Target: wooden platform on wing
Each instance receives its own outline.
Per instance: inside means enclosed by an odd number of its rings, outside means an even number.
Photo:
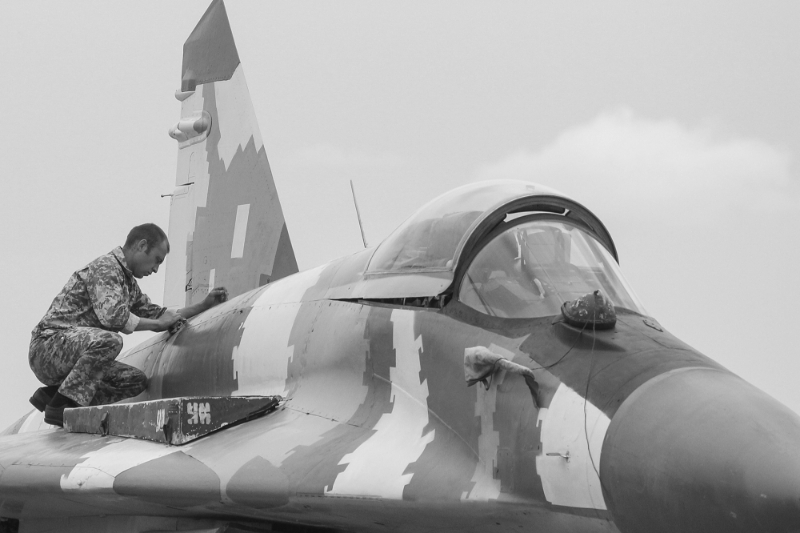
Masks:
[[[282,398],[278,396],[243,396],[239,397],[182,397],[141,402],[66,409],[64,413],[64,429],[69,432],[117,436],[135,438],[174,445],[182,445],[224,428],[267,414],[277,408]]]

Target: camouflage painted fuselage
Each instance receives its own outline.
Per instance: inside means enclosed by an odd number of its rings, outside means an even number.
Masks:
[[[178,143],[178,167],[171,205],[165,305],[178,307],[198,301],[213,287],[224,285],[237,297],[196,317],[177,335],[160,334],[117,359],[147,373],[149,389],[132,401],[199,396],[281,396],[287,399],[277,411],[177,447],[137,439],[72,433],[45,427],[40,413],[31,413],[0,435],[0,518],[20,518],[21,532],[140,533],[162,531],[377,531],[703,533],[800,531],[800,416],[670,335],[640,307],[610,298],[618,306],[616,327],[602,331],[568,326],[556,312],[503,315],[539,318],[500,318],[469,298],[471,264],[481,266],[483,252],[510,235],[506,269],[485,269],[487,287],[528,260],[519,229],[534,223],[580,228],[607,262],[617,264],[616,247],[602,222],[578,202],[538,184],[500,181],[465,185],[426,204],[378,246],[298,275],[294,254],[223,3],[214,0],[185,44],[180,90],[181,120],[169,132]],[[466,386],[465,356],[479,346],[534,373],[538,390],[519,375],[498,371],[488,388]],[[564,274],[582,269],[561,260],[548,271],[567,293],[558,306],[601,287]],[[566,241],[535,240],[545,259],[567,249]],[[539,282],[536,303],[558,293]],[[589,274],[603,271],[582,265]]]
[[[603,437],[617,409],[638,386],[656,375],[685,367],[720,369],[717,365],[663,331],[653,321],[634,314],[621,315],[614,331],[583,332],[564,323],[560,317],[525,320],[493,319],[454,301],[440,310],[368,302],[324,299],[342,262],[289,277],[236,298],[197,317],[176,336],[159,335],[120,359],[144,370],[150,378],[149,390],[136,401],[192,395],[282,395],[288,400],[280,411],[178,448],[127,439],[52,432],[4,437],[0,442],[1,488],[5,516],[15,505],[19,516],[106,514],[170,515],[179,509],[193,516],[227,516],[364,529],[437,530],[616,531],[595,469],[601,469]],[[540,387],[537,407],[522,377],[500,374],[490,388],[465,386],[464,351],[482,345],[534,370]],[[13,477],[26,475],[25,494],[15,491]],[[48,463],[25,463],[33,447]],[[34,423],[35,413],[15,428],[24,432]]]

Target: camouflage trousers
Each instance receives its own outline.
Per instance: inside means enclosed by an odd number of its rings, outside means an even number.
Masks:
[[[29,355],[30,366],[38,380],[46,385],[60,385],[59,392],[83,406],[108,404],[138,395],[147,388],[147,376],[138,369],[115,360],[122,347],[122,340],[119,334],[101,329],[86,327],[73,327],[62,330],[57,330],[50,335],[35,335],[31,341]]]

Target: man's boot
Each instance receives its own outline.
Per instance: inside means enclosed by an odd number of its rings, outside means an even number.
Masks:
[[[39,411],[44,411],[47,406],[58,391],[59,385],[53,385],[51,386],[41,387],[37,389],[29,400],[32,405]]]
[[[56,393],[51,401],[46,407],[44,412],[45,412],[44,422],[48,424],[60,427],[63,427],[63,414],[65,408],[70,408],[79,407],[79,404],[58,392]]]

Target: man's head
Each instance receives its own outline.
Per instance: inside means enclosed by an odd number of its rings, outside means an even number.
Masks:
[[[147,223],[134,227],[128,234],[123,250],[128,267],[136,278],[141,278],[156,272],[170,250],[169,242],[165,233],[156,224]]]

